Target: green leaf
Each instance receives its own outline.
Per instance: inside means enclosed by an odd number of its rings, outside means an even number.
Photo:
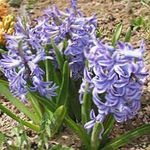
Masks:
[[[73,148],[65,147],[64,147],[61,145],[55,145],[50,149],[53,150],[75,150]]]
[[[42,106],[46,109],[46,108],[52,112],[54,112],[56,108],[56,104],[52,101],[51,101],[48,99],[44,97],[39,96],[39,95],[36,94],[34,95],[37,100]],[[31,94],[33,95],[34,94],[30,93]]]
[[[64,120],[66,125],[72,129],[75,133],[78,133],[76,134],[80,137],[87,149],[90,147],[90,138],[83,127],[82,127],[75,122],[68,116],[64,118],[66,119]],[[55,103],[51,102],[53,101],[48,101],[46,98],[42,97],[36,95],[36,96],[40,103],[48,109],[53,112],[55,111],[56,107]]]
[[[66,115],[66,108],[63,106],[59,106],[61,107],[57,108],[53,115],[53,116],[50,121],[51,121],[50,125],[49,128],[50,126],[51,137],[55,134],[56,134],[59,129],[61,126]]]
[[[89,149],[90,147],[90,138],[88,134],[87,134],[85,129],[76,123],[71,119],[68,117],[66,117],[65,120],[65,124],[69,127],[78,135],[85,146],[87,150],[91,150]]]
[[[6,83],[8,83],[2,80],[0,80],[1,87],[0,88],[0,95],[2,95],[6,97],[6,99],[10,101],[13,105],[17,107],[18,111],[19,109],[21,113],[22,112],[33,121],[33,122],[38,124],[39,123],[39,119],[35,113],[25,106],[25,104],[16,98],[14,98],[14,97],[10,91],[8,90],[8,86],[6,86]]]
[[[112,129],[115,122],[113,115],[109,115],[106,119],[106,121],[104,122],[104,126],[105,132],[104,130],[103,137],[104,139],[107,138]]]
[[[51,61],[47,59],[46,61],[45,59],[45,66],[46,70],[45,68],[46,76],[46,80],[47,82],[50,81],[50,70],[49,61]],[[54,74],[52,73],[51,73],[52,75]],[[51,78],[53,78],[52,76]]]
[[[39,127],[36,125],[30,123],[24,120],[17,116],[4,106],[0,103],[0,108],[2,111],[13,119],[22,124],[23,125],[24,125],[37,132],[39,131]]]
[[[60,85],[61,81],[61,79],[59,79],[59,76],[58,71],[56,71],[53,64],[51,60],[47,60],[45,61],[46,75],[46,81],[53,81],[58,85]]]
[[[63,70],[64,59],[59,49],[58,48],[55,44],[54,40],[52,39],[51,38],[51,43],[53,48],[55,51],[57,61],[61,71]]]
[[[90,146],[90,138],[87,134],[84,128],[79,125],[75,122],[68,116],[66,117],[65,118],[65,124],[69,127],[80,137],[84,144],[87,148],[87,150]],[[56,106],[52,101],[48,101],[46,98],[38,96],[36,96],[39,101],[40,102],[42,102],[40,103],[51,111],[54,112],[56,108]]]
[[[28,100],[30,100],[32,107],[34,110],[34,111],[38,118],[39,122],[39,124],[42,118],[42,113],[40,107],[40,106],[37,100],[33,95],[34,94],[28,93]]]
[[[57,101],[57,106],[64,105],[68,104],[67,103],[68,94],[69,82],[69,68],[68,63],[66,60],[63,67],[62,81],[58,96]]]
[[[132,30],[132,28],[130,26],[127,31],[125,36],[125,40],[123,41],[128,42],[129,42],[131,38]]]
[[[106,146],[100,150],[110,150],[108,149],[112,150],[116,150],[120,147],[128,143],[129,143],[136,138],[141,137],[139,136],[145,135],[150,133],[150,124],[144,124],[146,125],[142,125],[142,126],[135,129],[131,131],[130,131],[127,133],[116,138],[110,142],[106,144]]]
[[[21,147],[19,147],[15,145],[9,145],[9,146],[8,150],[17,150]]]
[[[8,87],[8,82],[4,80],[1,80],[0,78],[0,83],[1,83],[6,86]]]
[[[90,120],[90,114],[89,116],[91,109],[91,103],[92,105],[91,97],[88,93],[87,91],[88,89],[88,85],[89,87],[88,82],[85,87],[85,92],[83,96],[83,102],[81,108],[82,123],[83,124],[84,124],[88,121]]]
[[[68,43],[67,39],[64,39],[63,42],[63,51],[65,51],[68,45]]]
[[[57,84],[60,85],[61,79],[59,76],[61,74],[57,72],[59,71],[56,71],[55,67],[52,61],[53,60],[47,59],[46,59],[44,63],[45,63],[45,69],[44,67],[46,74],[46,81],[53,81]],[[49,55],[49,49],[52,49],[53,48],[51,44],[47,44],[45,47],[45,51],[47,55],[48,57]]]
[[[51,60],[47,59],[45,61],[45,67],[46,77],[46,81],[54,81],[55,70],[54,69],[54,65],[53,65]],[[45,52],[47,55],[48,57],[49,55],[49,49],[50,49],[53,47],[49,44],[48,43],[45,47]]]
[[[80,137],[87,149],[89,149],[90,145],[90,138],[83,127],[82,127],[75,122],[68,116],[66,117],[65,118],[65,124],[69,127]],[[38,96],[36,95],[37,98],[40,103],[51,111],[54,112],[56,108],[55,102],[54,104],[52,101],[47,101],[49,100],[43,97]]]
[[[91,137],[91,150],[98,150],[98,148],[100,144],[99,133],[100,135],[100,130],[103,130],[103,126],[102,123],[96,122],[93,129]]]
[[[0,148],[2,148],[3,142],[5,142],[6,139],[4,134],[0,131]]]
[[[8,51],[1,49],[0,49],[0,54],[8,53],[6,52]]]
[[[150,7],[148,3],[150,2],[150,0],[141,0],[141,4],[145,6],[149,9]]]
[[[144,18],[141,16],[137,18],[132,20],[131,21],[132,26],[136,27],[134,28],[138,28],[142,26],[143,26],[144,22]]]
[[[112,46],[116,47],[115,46],[116,43],[119,39],[121,34],[122,28],[122,23],[119,23],[116,28],[112,39]]]
[[[68,115],[66,118],[65,116],[65,124],[69,127],[76,133],[77,133],[77,134],[81,139],[86,147],[89,148],[90,144],[88,143],[90,143],[90,139],[85,130],[85,129],[72,120]],[[39,101],[42,104],[51,111],[54,112],[56,108],[56,106],[52,101],[48,101],[46,98],[42,97],[36,96]]]
[[[81,105],[79,99],[78,87],[76,87],[75,83],[76,82],[70,79],[69,86],[69,95],[68,100],[69,98],[68,105],[68,112],[69,116],[75,120],[79,121],[80,123],[81,119]]]
[[[102,29],[97,29],[96,32],[96,37],[98,38],[102,37]]]
[[[46,134],[47,132],[48,137],[51,137],[51,132],[50,131],[49,124],[52,122],[50,121],[53,116],[53,113],[50,111],[46,109],[44,115],[43,115],[40,127],[40,136],[43,137],[43,136],[46,137],[45,133]]]

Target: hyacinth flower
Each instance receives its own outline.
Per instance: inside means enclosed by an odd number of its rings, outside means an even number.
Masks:
[[[77,10],[77,0],[71,0],[71,5],[74,10]]]
[[[67,47],[64,51],[60,50],[62,54],[68,57],[69,61],[70,68],[72,76],[75,80],[83,76],[84,65],[85,59],[84,55],[84,51],[89,51],[90,49],[90,45],[93,45],[91,37],[96,33],[97,23],[96,17],[94,16],[90,17],[86,17],[77,10],[76,5],[76,1],[72,1],[72,8],[74,9],[66,9],[66,12],[61,11],[56,7],[55,6],[47,9],[46,11],[45,9],[43,16],[42,16],[36,20],[37,24],[34,29],[34,32],[38,34],[41,41],[42,41],[43,45],[51,43],[51,39],[54,39],[56,46],[57,44],[58,48],[65,39],[68,43]],[[50,49],[49,52],[51,56],[55,57],[55,53],[53,49]]]
[[[1,9],[0,14],[0,19],[2,19],[9,14],[9,7],[6,1],[7,0],[0,0],[0,11]]]
[[[88,93],[91,89],[93,103],[97,106],[98,112],[97,114],[93,113],[92,109],[91,116],[92,120],[86,123],[85,126],[86,129],[92,129],[95,123],[99,122],[103,123],[108,115],[112,114],[117,122],[123,122],[134,117],[137,113],[140,108],[141,103],[140,100],[142,93],[142,88],[145,81],[147,75],[148,75],[145,69],[144,65],[143,54],[145,49],[143,41],[138,49],[134,49],[132,45],[127,43],[118,42],[116,49],[108,45],[98,41],[96,41],[94,46],[91,48],[90,52],[86,53],[85,55],[88,61],[88,69],[86,69],[86,73],[84,75],[84,79],[79,92],[82,96],[85,91],[84,85],[88,82]]]
[[[51,82],[45,82],[44,79],[44,75],[45,73],[38,65],[40,61],[43,61],[47,59],[52,59],[52,57],[48,56],[46,56],[44,49],[38,39],[38,35],[34,34],[33,30],[30,28],[29,24],[26,23],[20,18],[19,17],[15,25],[15,33],[12,35],[6,35],[7,41],[7,45],[8,53],[3,55],[3,57],[0,61],[0,66],[6,77],[8,78],[10,90],[13,94],[15,97],[19,97],[22,101],[26,101],[26,95],[28,92],[28,90],[34,91],[38,91],[42,96],[46,96],[48,98],[52,98],[50,97],[56,96],[55,89],[56,91],[57,86],[50,81]],[[28,84],[30,81],[32,85]]]
[[[5,35],[7,34],[11,34],[9,35],[13,34],[14,31],[15,17],[11,15],[6,15],[8,16],[3,17],[2,21],[0,23],[0,45],[1,45],[5,46],[6,42]]]

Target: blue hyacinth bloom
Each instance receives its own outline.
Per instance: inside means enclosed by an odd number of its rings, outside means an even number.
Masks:
[[[142,93],[142,88],[148,74],[146,71],[143,58],[143,54],[145,50],[144,43],[143,41],[138,49],[134,49],[132,45],[128,43],[118,42],[116,49],[108,45],[98,41],[95,41],[93,46],[90,51],[85,53],[86,58],[88,61],[88,70],[87,68],[88,75],[86,72],[84,75],[83,81],[80,88],[79,93],[84,94],[85,90],[85,81],[92,86],[88,92],[92,94],[92,98],[93,102],[97,107],[98,113],[94,115],[96,117],[91,117],[92,120],[85,124],[85,128],[89,129],[93,127],[96,121],[100,122],[104,121],[107,115],[112,114],[117,122],[123,122],[134,117],[137,113],[140,108],[141,103],[140,100]],[[80,101],[82,101],[81,97],[80,95]],[[90,80],[84,80],[88,78]],[[100,95],[103,94],[103,96]]]
[[[7,45],[8,53],[3,55],[3,57],[0,61],[0,66],[6,77],[8,78],[10,90],[13,94],[14,96],[19,98],[23,101],[25,102],[26,100],[26,95],[28,92],[28,90],[37,91],[43,96],[50,98],[54,96],[56,96],[55,89],[56,91],[57,86],[51,82],[45,82],[44,79],[45,72],[40,68],[39,63],[47,59],[54,59],[50,56],[47,56],[41,41],[38,37],[39,37],[38,33],[33,32],[33,28],[30,28],[30,26],[22,21],[19,17],[15,26],[15,31],[14,35],[8,35],[6,36],[7,40]]]

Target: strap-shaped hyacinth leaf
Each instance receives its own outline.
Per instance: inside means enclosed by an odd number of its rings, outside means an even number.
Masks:
[[[50,61],[51,60],[47,59],[45,61],[45,68],[46,76],[46,80],[47,82],[51,80],[49,79],[53,80],[53,72],[50,71],[53,71],[52,67],[50,63]],[[46,45],[45,50],[45,51],[48,56],[49,45]],[[51,75],[51,76],[50,77],[50,75]]]
[[[108,136],[112,129],[115,122],[115,120],[113,116],[114,115],[109,115],[106,119],[106,121],[104,123],[104,130],[105,130],[103,134],[103,139],[108,138]],[[104,140],[104,142],[105,142],[105,141]]]
[[[77,134],[80,138],[84,144],[87,149],[91,148],[90,147],[90,138],[86,132],[86,130],[75,122],[67,115],[66,116],[64,120],[65,124]],[[48,101],[45,97],[41,97],[36,95],[35,97],[36,97],[39,102],[39,103],[44,104],[42,105],[51,111],[51,112],[55,112],[56,108],[56,104],[52,101]]]
[[[54,70],[55,72],[54,67],[52,63],[51,60],[46,59],[48,60],[45,61],[46,75],[46,81],[55,81],[54,78]],[[56,81],[56,83],[57,83],[57,82]]]
[[[88,86],[89,86],[87,82],[85,89],[85,92],[83,96],[83,102],[81,108],[82,123],[83,124],[84,124],[90,120],[90,116],[89,116],[91,108],[91,102],[92,104],[91,97],[88,93],[87,90],[88,90]]]
[[[28,122],[29,121],[26,121],[17,116],[4,106],[0,103],[0,109],[6,114],[10,117],[15,120],[19,123],[26,126],[31,129],[37,132],[41,131],[40,130],[39,126],[36,125]]]
[[[150,124],[144,124],[146,125],[142,125],[142,126],[135,129],[131,131],[130,131],[127,133],[116,138],[110,142],[106,144],[106,146],[100,150],[107,150],[111,149],[112,150],[116,150],[120,147],[128,143],[129,143],[136,138],[140,137],[147,134],[150,134]]]
[[[54,83],[57,83],[55,84],[60,85],[61,81],[60,74],[59,75],[58,71],[56,71],[55,67],[52,61],[53,60],[47,59],[45,61],[45,69],[44,67],[46,74],[46,81],[54,81]],[[50,54],[48,52],[50,51],[48,50],[52,48],[52,45],[51,44],[47,44],[45,47],[45,51],[48,56]]]
[[[25,106],[24,103],[19,100],[13,96],[11,92],[9,91],[8,84],[6,81],[0,80],[0,86],[1,84],[0,89],[0,95],[2,95],[6,97],[8,101],[10,101],[19,111],[24,113],[27,117],[31,119],[34,123],[39,124],[40,121],[39,118],[35,112]]]
[[[86,132],[86,130],[75,122],[68,116],[66,115],[65,119],[64,120],[65,124],[75,132],[80,138],[83,142],[86,147],[89,148],[90,146],[90,138]],[[43,107],[44,106],[48,109],[53,112],[56,110],[56,104],[51,101],[49,101],[45,98],[44,97],[36,96],[36,97],[41,104],[43,103]]]
[[[121,34],[122,28],[122,26],[123,28],[122,23],[119,23],[116,28],[114,34],[112,38],[112,46],[116,47],[115,46],[116,43],[119,39]]]
[[[49,100],[45,97],[39,96],[41,95],[36,94],[32,95],[34,94],[30,93],[32,96],[33,97],[38,101],[40,105],[42,105],[46,110],[46,108],[52,112],[54,112],[56,109],[56,104],[51,100]]]
[[[39,119],[40,121],[42,118],[42,113],[40,107],[40,106],[37,100],[32,94],[28,93],[28,99],[29,99],[34,110],[34,111]]]
[[[58,79],[58,76],[57,71],[56,71],[53,63],[52,60],[48,59],[46,59],[45,62],[45,67],[46,77],[46,81],[53,81],[57,84],[59,85],[61,79]],[[48,56],[49,54],[49,49],[53,48],[52,47],[52,45],[51,44],[47,44],[45,47],[45,51]]]
[[[54,134],[57,133],[61,126],[65,117],[66,113],[66,108],[63,106],[59,106],[61,107],[57,108],[55,112],[53,112],[49,111],[46,107],[45,112],[42,119],[40,129],[41,136],[45,136],[46,133],[48,136],[49,137],[53,137]]]
[[[0,49],[0,54],[3,54],[8,52],[2,49]]]
[[[69,97],[68,95],[69,102],[68,100],[69,106],[68,110],[69,112],[69,116],[75,117],[75,120],[81,121],[81,105],[78,99],[79,99],[78,92],[78,88],[77,88],[75,83],[74,81],[70,79],[69,84]]]
[[[58,107],[55,112],[54,111],[53,117],[52,117],[50,122],[51,122],[49,126],[50,130],[50,134],[52,138],[53,136],[53,135],[57,133],[61,126],[66,115],[66,110],[65,106],[61,105],[63,106]]]
[[[90,147],[90,138],[87,133],[85,129],[72,120],[69,116],[66,115],[65,119],[64,120],[65,124],[77,134],[83,142],[85,146],[87,149],[87,150],[91,150],[89,149]],[[41,104],[46,108],[50,110],[51,112],[55,112],[56,108],[56,104],[52,101],[50,101],[44,97],[38,96],[39,95],[34,95],[39,102]]]
[[[70,147],[65,147],[61,145],[55,145],[50,149],[53,150],[76,150]]]
[[[63,68],[62,81],[59,92],[57,100],[57,106],[64,105],[68,104],[67,103],[68,96],[69,82],[69,66],[67,61],[65,61]]]
[[[127,31],[125,36],[125,40],[123,41],[128,42],[129,42],[131,38],[132,31],[132,27],[129,27]]]
[[[67,39],[64,39],[63,42],[63,53],[65,51],[68,45],[68,43]]]
[[[103,127],[102,123],[98,122],[96,122],[93,129],[91,137],[91,141],[90,146],[91,144],[91,150],[98,150],[100,143],[99,138],[100,134],[100,130],[104,130],[102,129]]]
[[[2,149],[3,143],[4,143],[6,139],[5,135],[1,132],[0,133],[0,149]]]
[[[85,146],[87,150],[90,150],[90,137],[87,133],[85,129],[79,125],[71,119],[68,117],[66,117],[65,120],[65,124],[73,130],[71,131],[74,131],[79,137],[83,143],[84,147]]]
[[[51,118],[53,117],[53,112],[50,111],[46,108],[41,121],[40,130],[40,134],[41,138],[47,137],[45,136],[47,133],[48,137],[51,137],[51,134],[49,126]]]
[[[51,40],[51,44],[53,48],[55,51],[57,61],[61,72],[62,72],[63,68],[64,60],[63,56],[58,48],[55,44],[54,40],[52,38]]]

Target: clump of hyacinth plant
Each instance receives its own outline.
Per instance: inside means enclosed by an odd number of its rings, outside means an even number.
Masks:
[[[84,148],[90,150],[96,150],[100,149],[105,150],[112,149],[116,149],[125,144],[131,140],[149,132],[150,128],[150,124],[144,125],[113,140],[109,139],[109,134],[114,125],[115,121],[121,123],[133,118],[139,111],[141,104],[142,87],[146,79],[147,73],[145,69],[143,57],[145,49],[144,43],[142,40],[140,47],[136,49],[128,42],[118,42],[122,27],[121,23],[118,25],[111,44],[106,44],[97,37],[97,20],[95,15],[91,17],[85,17],[77,8],[76,1],[71,0],[71,4],[72,8],[67,8],[65,12],[60,10],[55,6],[45,10],[42,16],[36,19],[30,24],[23,18],[18,17],[15,26],[15,32],[11,35],[6,35],[7,42],[6,46],[7,50],[2,56],[0,63],[0,67],[8,81],[0,80],[1,87],[0,94],[4,96],[31,120],[31,122],[26,121],[18,117],[0,103],[0,109],[15,120],[28,127],[40,133],[44,140],[44,136],[52,137],[59,130],[63,122],[75,132],[81,138]],[[29,109],[23,102],[31,104]],[[126,36],[126,41],[131,38]],[[21,101],[15,99],[18,97]]]

